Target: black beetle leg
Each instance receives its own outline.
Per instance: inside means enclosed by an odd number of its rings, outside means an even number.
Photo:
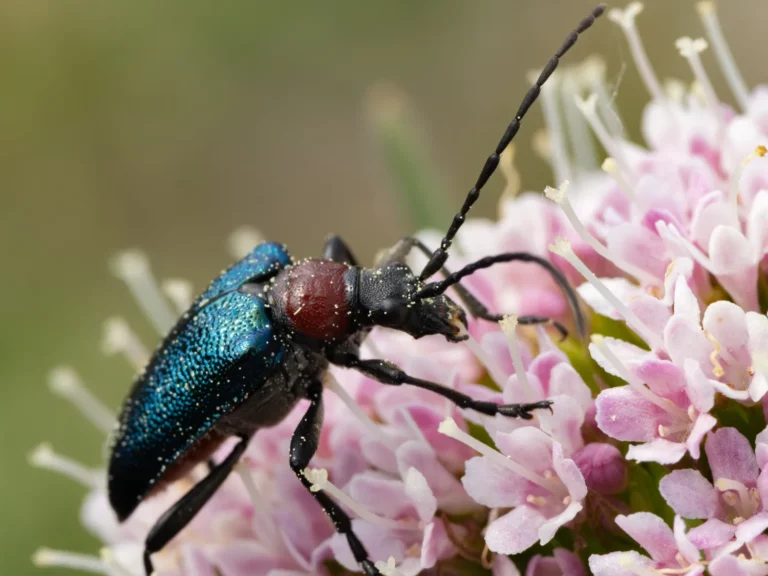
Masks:
[[[326,240],[323,251],[323,259],[330,260],[337,262],[344,263],[354,266],[358,266],[358,261],[345,241],[340,237],[336,235],[332,235]]]
[[[303,484],[322,507],[333,523],[337,532],[346,536],[353,555],[367,576],[380,576],[379,570],[375,567],[362,543],[354,533],[349,516],[344,511],[337,503],[321,490],[317,491],[312,491],[312,484],[304,475],[304,471],[308,466],[317,449],[320,437],[323,416],[322,397],[322,386],[319,382],[308,387],[307,396],[311,403],[307,411],[293,434],[290,449],[290,464],[291,468]]]
[[[471,409],[486,415],[493,416],[497,414],[529,420],[533,418],[532,411],[538,409],[551,409],[552,401],[545,401],[523,404],[512,404],[500,405],[492,402],[475,400],[467,395],[437,383],[410,376],[394,364],[385,360],[375,359],[361,359],[353,354],[337,354],[329,359],[335,364],[357,370],[383,384],[396,385],[407,384],[431,391],[448,399],[462,409]]]
[[[158,520],[150,531],[145,541],[144,560],[144,565],[147,576],[153,574],[153,566],[150,555],[160,550],[186,526],[213,495],[228,476],[246,449],[248,442],[248,438],[242,438],[226,459],[212,469],[208,475],[198,483],[166,512]]]

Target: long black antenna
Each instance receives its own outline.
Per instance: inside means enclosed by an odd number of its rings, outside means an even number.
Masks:
[[[489,256],[468,264],[463,268],[449,275],[443,280],[429,283],[415,293],[414,297],[418,299],[429,298],[442,294],[450,287],[458,284],[463,278],[483,269],[505,262],[521,261],[535,264],[547,270],[562,291],[566,298],[574,316],[579,334],[583,337],[585,333],[585,320],[579,305],[576,294],[565,277],[554,265],[544,258],[525,252],[514,252]],[[484,318],[488,320],[501,320],[504,315],[497,315]]]
[[[488,157],[473,188],[469,192],[460,211],[455,215],[449,228],[439,247],[432,254],[420,275],[420,280],[426,280],[440,270],[447,259],[449,249],[456,234],[465,220],[467,214],[478,198],[482,189],[497,167],[502,153],[510,143],[519,130],[522,119],[538,97],[542,86],[556,69],[560,59],[576,42],[580,34],[590,28],[598,17],[602,15],[605,9],[605,4],[600,4],[590,12],[567,37],[553,56],[548,62],[533,85],[526,94],[513,120],[508,126],[493,154]]]

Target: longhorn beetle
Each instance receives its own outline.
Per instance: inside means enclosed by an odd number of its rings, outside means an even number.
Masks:
[[[564,54],[605,10],[600,4],[567,37],[528,92],[496,148],[487,161],[437,249],[432,252],[415,238],[404,238],[371,269],[360,267],[347,245],[338,236],[327,240],[322,259],[293,260],[283,245],[264,242],[214,280],[165,337],[137,379],[122,409],[119,426],[113,437],[108,473],[109,501],[121,522],[131,515],[141,501],[169,483],[187,474],[195,464],[205,461],[227,437],[240,438],[230,453],[160,518],[145,538],[144,565],[148,576],[153,570],[151,555],[161,549],[189,523],[231,472],[256,430],[279,423],[301,398],[311,401],[290,442],[290,466],[307,490],[312,486],[303,473],[317,449],[322,422],[322,393],[324,376],[330,364],[359,371],[385,385],[414,385],[440,395],[466,410],[530,419],[532,410],[550,408],[550,402],[500,405],[477,400],[440,384],[410,376],[389,361],[359,358],[359,346],[374,325],[406,332],[415,338],[440,334],[452,343],[465,339],[466,312],[444,293],[451,286],[471,316],[491,321],[500,320],[458,283],[466,276],[499,263],[515,261],[531,262],[546,269],[563,290],[573,311],[579,330],[583,332],[583,320],[575,295],[562,274],[545,259],[526,253],[505,253],[480,259],[451,274],[444,267],[452,242],[484,185],[497,168],[501,154],[518,132],[521,121]],[[356,535],[346,512],[322,490],[311,493],[327,513],[339,533],[345,535],[355,559],[366,575],[380,574]],[[430,258],[418,276],[405,263],[405,257],[412,248],[423,252]],[[520,324],[549,323],[546,317],[522,316]],[[440,270],[444,280],[427,281]]]

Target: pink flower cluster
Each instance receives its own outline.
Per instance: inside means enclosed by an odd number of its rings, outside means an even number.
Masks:
[[[327,385],[325,421],[320,446],[306,478],[339,501],[354,519],[355,530],[384,575],[413,575],[439,569],[441,574],[464,574],[469,566],[499,576],[580,576],[649,576],[657,574],[768,575],[768,450],[768,316],[764,314],[768,232],[768,87],[748,92],[724,41],[711,3],[698,5],[706,31],[739,105],[735,110],[719,102],[698,56],[708,43],[681,37],[676,47],[689,64],[696,83],[690,91],[674,83],[664,89],[651,68],[634,21],[643,6],[637,2],[608,14],[623,30],[651,98],[642,123],[647,149],[628,142],[609,101],[600,65],[593,60],[555,75],[542,92],[550,139],[544,152],[560,185],[541,194],[505,195],[498,222],[469,221],[459,234],[449,268],[492,254],[519,250],[547,256],[564,270],[593,314],[589,342],[554,343],[543,328],[520,329],[512,315],[500,326],[471,320],[466,347],[431,338],[415,341],[399,333],[376,329],[363,344],[366,355],[391,360],[413,376],[437,381],[478,398],[501,403],[553,401],[552,412],[538,411],[531,421],[461,411],[446,400],[416,388],[383,386],[356,372],[332,369]],[[242,463],[191,525],[155,557],[159,575],[286,576],[358,572],[348,547],[287,467],[289,439],[305,407],[300,405],[285,422],[256,434]],[[33,463],[66,474],[89,488],[82,514],[83,524],[105,544],[100,557],[43,549],[35,557],[37,564],[69,566],[112,575],[140,575],[143,539],[154,520],[195,483],[198,471],[142,505],[127,523],[118,526],[106,501],[104,472],[88,469],[42,446],[32,456]],[[546,273],[523,263],[494,267],[467,278],[466,286],[492,309],[567,319],[567,301]],[[162,334],[190,301],[190,289],[178,281],[163,284],[164,297],[142,257],[129,252],[114,266]],[[51,378],[54,391],[70,399],[102,430],[110,431],[115,416],[88,392],[73,372],[59,369]],[[139,370],[148,353],[122,320],[108,322],[104,350],[121,354]],[[609,156],[599,172],[592,163],[590,128]],[[556,102],[564,100],[568,132],[563,131]],[[257,240],[241,233],[235,243],[250,247]]]

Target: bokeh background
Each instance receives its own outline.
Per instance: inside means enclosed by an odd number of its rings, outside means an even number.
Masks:
[[[391,1],[199,2],[194,0],[113,2],[90,0],[2,0],[0,8],[0,438],[0,575],[36,574],[29,557],[38,545],[96,553],[99,545],[79,528],[78,513],[84,490],[69,480],[27,466],[27,455],[41,440],[93,467],[101,465],[103,438],[66,403],[47,392],[48,369],[63,362],[77,367],[93,390],[115,409],[130,385],[131,372],[121,360],[104,358],[98,350],[103,318],[118,313],[126,316],[148,344],[156,338],[121,284],[106,271],[109,257],[120,249],[137,246],[149,253],[158,277],[187,277],[199,288],[230,261],[225,248],[227,235],[239,225],[254,225],[269,238],[288,243],[295,255],[317,255],[328,232],[342,233],[364,261],[424,220],[408,214],[367,112],[372,86],[387,80],[410,98],[411,126],[435,185],[434,213],[454,211],[527,89],[526,72],[543,65],[563,36],[592,6],[591,0]],[[647,99],[619,30],[605,18],[567,57],[572,64],[594,52],[606,57],[609,83],[618,84],[617,103],[629,134],[637,137],[641,108]],[[704,34],[692,2],[653,0],[638,21],[658,76],[692,77],[672,44],[677,36]],[[744,75],[751,86],[765,79],[763,45],[768,8],[757,0],[721,3],[721,21]],[[518,158],[525,190],[553,183],[546,165],[531,152],[531,136],[543,123],[537,106],[518,137]],[[477,206],[477,215],[492,216],[501,187],[497,177]],[[731,101],[711,54],[703,58],[723,100]]]

